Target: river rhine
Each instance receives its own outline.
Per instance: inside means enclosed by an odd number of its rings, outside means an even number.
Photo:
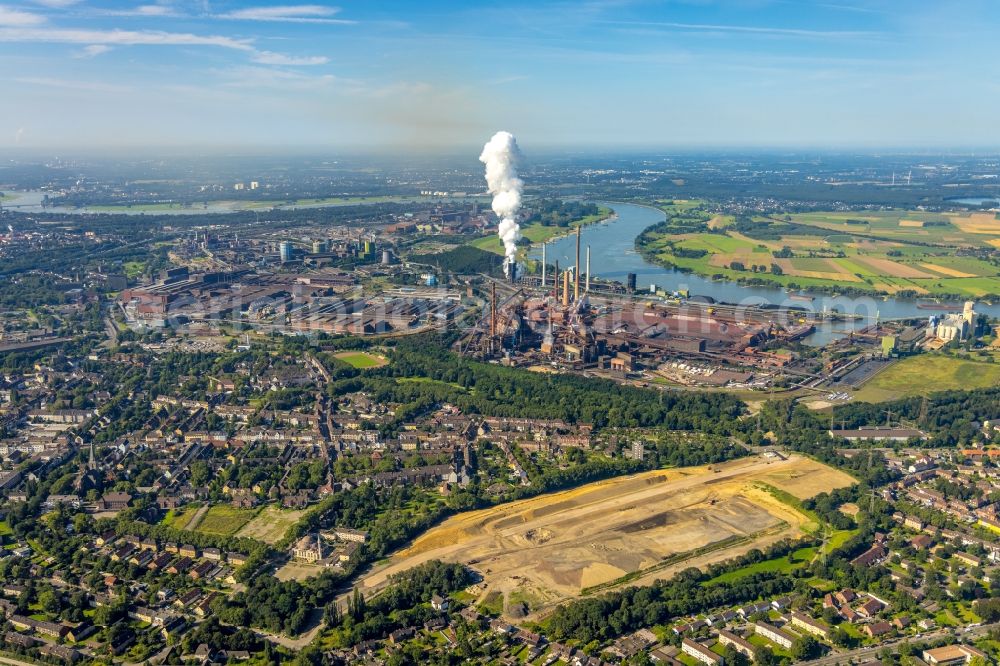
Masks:
[[[648,227],[665,219],[665,213],[656,209],[639,205],[611,202],[597,202],[614,210],[617,215],[603,222],[583,228],[581,261],[585,260],[585,247],[591,246],[591,271],[595,277],[625,282],[628,273],[636,273],[638,290],[648,290],[651,284],[668,292],[688,290],[691,296],[709,296],[717,301],[745,305],[760,305],[767,304],[799,308],[817,312],[832,311],[861,315],[865,321],[847,322],[824,322],[818,325],[816,333],[806,339],[806,344],[821,345],[847,334],[855,327],[859,328],[875,319],[926,318],[943,313],[939,311],[919,309],[915,300],[862,296],[844,296],[799,290],[791,292],[782,288],[745,286],[734,282],[713,280],[693,274],[668,269],[646,261],[634,248],[635,238]],[[560,266],[567,267],[575,264],[575,236],[571,235],[548,242],[547,263],[559,262]],[[1000,306],[977,303],[976,310],[994,317],[1000,316]],[[539,259],[542,251],[539,246],[531,249],[530,257]],[[813,296],[811,301],[800,298],[792,298],[793,294]]]

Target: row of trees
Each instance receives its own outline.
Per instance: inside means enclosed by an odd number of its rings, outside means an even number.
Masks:
[[[327,625],[334,630],[341,645],[354,645],[364,640],[381,639],[396,629],[420,625],[438,613],[426,605],[435,594],[445,598],[450,593],[464,589],[473,582],[470,572],[460,565],[433,560],[391,577],[388,587],[372,599],[366,601],[355,588],[354,597],[348,600],[346,613],[334,602],[326,606],[325,615]]]
[[[980,435],[977,423],[995,418],[1000,411],[1000,387],[994,387],[965,391],[946,391],[933,393],[926,397],[916,396],[875,404],[860,402],[854,402],[835,408],[834,416],[837,423],[844,423],[848,428],[874,424],[882,421],[887,410],[901,419],[912,421],[931,435],[928,446],[952,446],[971,441]]]
[[[429,403],[449,402],[460,407],[464,412],[492,416],[565,420],[570,423],[592,423],[597,430],[604,427],[662,427],[673,430],[695,430],[717,434],[731,434],[746,407],[737,398],[721,393],[657,392],[623,385],[613,381],[566,375],[544,375],[472,361],[440,348],[432,339],[422,336],[398,343],[392,355],[392,363],[362,379],[361,386],[373,392],[378,401],[409,403],[423,398]],[[396,382],[398,377],[417,377],[435,379],[436,383]]]

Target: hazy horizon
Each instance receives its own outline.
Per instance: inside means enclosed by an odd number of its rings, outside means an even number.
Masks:
[[[0,149],[5,151],[142,150],[265,151],[456,153],[476,149],[497,129],[508,129],[535,152],[617,150],[719,150],[988,151],[1000,145],[996,116],[1000,95],[995,73],[1000,6],[985,1],[892,3],[887,1],[815,2],[756,0],[689,2],[609,0],[501,4],[471,7],[453,2],[298,4],[163,0],[15,0],[0,3],[0,53],[5,104],[0,105]]]

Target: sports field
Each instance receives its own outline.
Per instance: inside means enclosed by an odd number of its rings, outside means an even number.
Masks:
[[[811,518],[764,488],[773,487],[800,499],[853,483],[848,475],[798,455],[785,460],[746,459],[720,465],[651,472],[589,484],[578,488],[455,516],[422,535],[409,548],[397,553],[358,583],[367,595],[382,587],[388,577],[432,558],[465,563],[484,576],[482,597],[499,592],[509,603],[512,598],[527,601],[533,616],[565,599],[625,584],[643,584],[691,566],[700,567],[817,527]]]
[[[939,354],[926,353],[900,360],[875,376],[861,387],[855,394],[856,399],[868,402],[880,402],[913,395],[925,395],[938,391],[983,388],[997,385],[1000,381],[1000,364],[946,356]]]
[[[811,212],[782,216],[754,218],[754,228],[720,225],[715,217],[705,223],[705,232],[689,233],[662,232],[650,235],[642,248],[652,259],[706,276],[717,276],[732,280],[763,279],[776,284],[801,288],[854,289],[890,294],[981,296],[1000,293],[1000,267],[975,256],[975,252],[1000,245],[1000,220],[988,213],[964,213],[944,214],[919,211],[886,211],[882,212]]]
[[[346,351],[335,354],[336,358],[347,363],[353,367],[359,369],[366,369],[384,366],[388,364],[388,359],[382,356],[367,352],[357,351]]]

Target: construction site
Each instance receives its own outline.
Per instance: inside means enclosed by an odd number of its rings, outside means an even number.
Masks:
[[[477,591],[483,601],[496,594],[503,595],[505,610],[515,599],[525,601],[534,617],[561,602],[588,592],[611,589],[623,584],[640,585],[667,578],[686,567],[702,567],[816,528],[808,516],[779,498],[782,492],[801,499],[853,483],[850,476],[807,458],[795,455],[750,458],[717,465],[654,471],[587,484],[577,488],[457,515],[422,534],[411,544],[371,570],[359,581],[359,589],[368,597],[383,587],[390,576],[432,559],[461,562],[475,569],[483,577]]]

